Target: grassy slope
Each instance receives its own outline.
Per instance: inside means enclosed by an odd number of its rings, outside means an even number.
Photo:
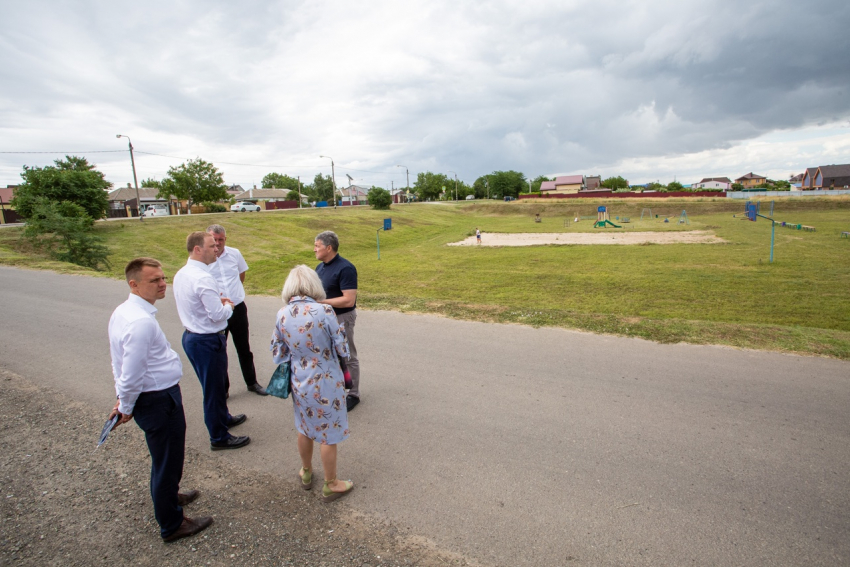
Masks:
[[[838,238],[840,231],[850,229],[850,199],[776,200],[776,219],[817,226],[815,234],[776,227],[775,264],[769,264],[770,222],[749,223],[732,217],[744,204],[727,200],[676,202],[655,200],[608,203],[613,216],[631,216],[625,231],[710,229],[729,243],[721,245],[575,246],[477,248],[444,246],[472,234],[476,225],[486,232],[594,232],[589,220],[565,227],[563,219],[595,214],[595,202],[394,206],[390,213],[358,209],[288,211],[257,214],[227,214],[100,223],[97,229],[108,237],[113,253],[112,277],[120,277],[123,264],[137,254],[158,257],[171,276],[185,261],[184,236],[216,221],[228,229],[228,244],[241,249],[251,267],[246,283],[249,294],[277,294],[289,269],[300,262],[313,266],[312,238],[323,229],[335,230],[342,239],[341,253],[358,265],[361,307],[437,313],[467,319],[559,326],[642,337],[663,342],[680,341],[734,345],[850,358],[850,241]],[[5,228],[0,234],[0,262],[56,269],[67,265],[43,261],[15,251],[16,231]],[[381,261],[376,258],[376,232],[387,215],[393,219],[393,231],[380,233]],[[672,214],[671,222],[639,220],[642,209],[651,207],[654,213]],[[692,223],[687,226],[675,223],[684,208]],[[531,220],[540,211],[542,223]]]

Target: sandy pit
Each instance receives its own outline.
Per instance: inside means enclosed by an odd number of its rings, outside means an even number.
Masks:
[[[724,243],[725,241],[709,231],[680,231],[675,232],[609,232],[575,233],[482,233],[482,246],[498,247],[509,246],[563,245],[628,245],[651,244],[711,244]],[[461,241],[449,244],[449,246],[476,246],[476,236],[471,236]]]

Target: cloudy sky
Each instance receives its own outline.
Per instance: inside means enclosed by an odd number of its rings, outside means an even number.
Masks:
[[[750,171],[782,180],[808,166],[850,162],[850,4],[846,0],[772,1],[683,0],[365,1],[250,1],[34,1],[0,3],[0,186],[19,182],[22,165],[45,166],[65,152],[86,156],[118,186],[133,181],[125,134],[132,138],[139,178],[162,178],[170,167],[197,156],[217,164],[228,182],[250,187],[272,170],[309,180],[317,173],[330,174],[330,155],[336,164],[336,182],[385,186],[405,184],[405,165],[412,180],[419,171],[454,172],[467,183],[490,171],[516,169],[529,176],[578,173],[624,176],[634,183],[658,180],[691,183],[707,175],[737,177]]]

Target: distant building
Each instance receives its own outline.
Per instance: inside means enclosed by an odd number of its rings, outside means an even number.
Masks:
[[[355,185],[351,185],[338,191],[342,194],[341,201],[344,203],[354,203],[366,201],[368,192],[372,187],[368,187]]]
[[[736,183],[740,183],[745,188],[753,188],[763,184],[767,182],[767,178],[750,172],[740,177],[735,180]]]
[[[806,190],[810,190],[814,189],[814,179],[818,169],[817,167],[808,167],[804,173],[802,178],[800,184],[801,189]]]
[[[731,188],[732,181],[727,177],[713,177],[711,178],[704,178],[699,182],[691,185],[691,188],[708,189],[716,189],[725,191]]]
[[[802,187],[802,183],[805,173],[802,173],[790,176],[789,181],[792,187],[800,188]]]
[[[230,185],[227,189],[227,191],[228,195],[234,197],[244,192],[244,190],[241,185],[235,184],[234,185]]]
[[[585,177],[582,175],[571,175],[569,176],[558,176],[554,181],[544,182],[541,185],[541,194],[571,194],[576,193],[587,188]]]
[[[841,189],[850,187],[850,164],[843,164],[841,165],[828,165],[818,167],[814,177],[814,189]]]

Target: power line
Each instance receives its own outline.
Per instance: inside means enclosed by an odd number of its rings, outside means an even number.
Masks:
[[[0,154],[79,154],[102,153],[122,153],[128,150],[94,150],[92,151],[0,151]]]

